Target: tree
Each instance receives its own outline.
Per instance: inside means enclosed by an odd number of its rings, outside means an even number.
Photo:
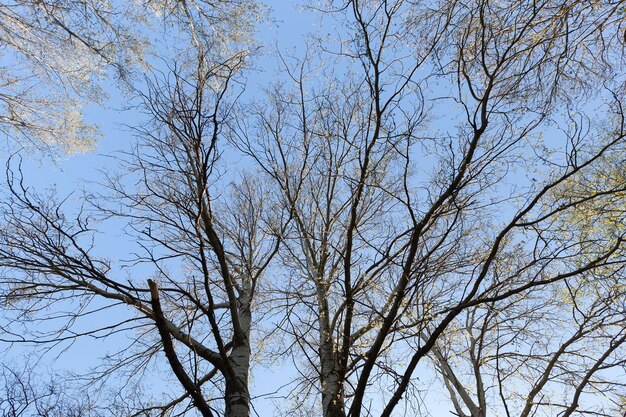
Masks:
[[[189,400],[202,416],[212,416],[220,409],[227,416],[249,416],[248,372],[249,368],[251,316],[258,280],[277,250],[277,233],[271,219],[264,218],[263,199],[253,179],[246,180],[232,189],[228,207],[213,197],[219,152],[217,142],[222,123],[229,118],[228,87],[243,61],[241,55],[214,66],[200,56],[197,68],[187,74],[176,69],[166,79],[153,81],[145,97],[145,107],[154,120],[148,127],[137,130],[141,140],[132,154],[125,158],[130,178],[111,177],[108,184],[110,206],[94,195],[93,206],[103,215],[129,219],[130,232],[145,251],[132,260],[131,264],[151,263],[156,275],[147,281],[139,275],[127,281],[118,277],[110,262],[93,254],[91,217],[81,211],[72,223],[62,213],[60,204],[41,196],[33,195],[22,185],[21,174],[9,170],[8,184],[10,193],[4,201],[1,264],[9,270],[3,279],[3,300],[21,316],[71,301],[82,304],[97,296],[106,301],[102,309],[127,306],[122,320],[86,333],[97,336],[124,331],[141,333],[131,350],[122,349],[120,360],[124,365],[144,369],[161,349],[173,374],[185,390],[183,395],[166,404],[147,407],[145,412],[165,413]],[[51,335],[54,340],[77,337],[70,328],[63,327]],[[206,394],[212,384],[224,406]],[[101,375],[92,378],[103,378],[120,366],[118,362]],[[130,180],[137,181],[131,193],[128,186]]]
[[[58,385],[58,381],[51,381],[41,386],[39,382],[33,381],[32,368],[27,366],[23,369],[16,370],[3,365],[0,377],[2,384],[0,399],[0,414],[4,417],[24,417],[28,416],[47,417],[78,417],[87,414],[91,407],[88,398],[75,399],[70,396]]]
[[[366,1],[328,2],[321,15],[340,23],[339,40],[314,39],[303,58],[279,56],[281,79],[252,103],[241,98],[248,56],[196,22],[211,21],[201,10],[184,3],[178,18],[188,23],[187,40],[171,67],[148,78],[140,94],[149,122],[135,127],[139,144],[121,158],[123,173],[109,176],[104,191],[86,196],[89,206],[70,220],[61,203],[28,189],[15,163],[9,163],[0,242],[2,301],[17,319],[5,330],[13,341],[53,342],[85,336],[104,337],[121,332],[133,335],[130,348],[121,347],[113,362],[89,379],[108,385],[107,376],[125,369],[129,380],[141,379],[153,365],[173,377],[182,391],[164,403],[152,404],[130,387],[119,388],[126,402],[112,399],[117,414],[152,415],[182,414],[250,416],[250,357],[269,354],[252,342],[260,334],[292,357],[299,377],[292,382],[290,413],[336,416],[394,415],[411,409],[420,415],[431,411],[424,403],[426,379],[444,388],[458,416],[617,415],[624,412],[626,348],[624,292],[626,185],[623,180],[626,133],[623,104],[622,2],[532,1]],[[94,218],[127,222],[128,235],[142,249],[129,261],[111,261],[99,256]],[[91,303],[93,309],[119,309],[125,316],[85,333],[71,330],[75,318],[93,313],[83,308]],[[28,325],[44,309],[57,309],[66,302],[71,308],[65,324],[43,337]],[[234,157],[246,161],[240,173],[227,168]],[[132,271],[128,279],[121,278],[120,264]]]
[[[67,0],[61,1],[21,1],[0,5],[0,41],[5,46],[0,57],[3,61],[0,95],[0,130],[24,145],[63,153],[83,152],[92,148],[98,136],[97,127],[84,122],[83,106],[94,103],[103,104],[107,95],[102,86],[112,72],[126,90],[135,88],[137,70],[143,71],[155,64],[156,48],[163,59],[164,45],[155,45],[148,33],[155,30],[155,25],[166,25],[169,33],[160,41],[164,43],[169,38],[175,38],[185,44],[206,47],[210,44],[227,49],[250,41],[254,25],[264,12],[260,6],[251,0],[231,0],[217,3],[205,1],[152,1],[140,2]]]
[[[553,158],[536,133],[552,124],[562,126],[575,121],[555,114],[556,105],[575,106],[588,90],[610,81],[621,50],[605,47],[588,59],[582,58],[589,42],[599,45],[619,38],[619,5],[537,2],[438,2],[435,6],[398,1],[338,3],[331,13],[347,13],[349,32],[342,37],[335,64],[349,73],[322,72],[326,85],[306,84],[320,64],[309,56],[284,70],[296,88],[278,87],[270,93],[270,104],[257,109],[257,122],[244,127],[234,140],[266,173],[293,219],[284,243],[283,262],[287,271],[282,327],[296,354],[305,353],[299,385],[304,398],[317,390],[324,416],[391,415],[402,397],[409,396],[418,364],[430,358],[439,370],[458,415],[484,416],[488,412],[487,393],[521,367],[507,363],[508,372],[492,365],[490,387],[483,380],[483,345],[500,346],[484,334],[506,333],[504,346],[537,343],[527,329],[533,326],[556,333],[553,341],[543,341],[541,358],[534,350],[518,352],[529,379],[539,367],[548,380],[559,379],[564,393],[576,374],[583,380],[566,405],[534,403],[535,396],[546,388],[546,381],[533,385],[521,415],[551,407],[568,415],[577,410],[579,398],[599,368],[607,372],[594,385],[621,387],[608,369],[623,367],[618,353],[623,347],[620,312],[606,307],[623,293],[615,288],[623,278],[623,229],[608,235],[583,238],[562,233],[572,222],[562,219],[587,205],[618,208],[612,224],[622,220],[624,182],[600,183],[577,194],[569,187],[617,158],[623,166],[623,114],[619,95],[607,94],[613,115],[607,128],[576,123],[564,132],[565,142],[560,158]],[[569,320],[555,313],[553,304],[532,300],[562,294],[570,287],[582,288],[587,280],[611,288],[585,300],[588,312],[574,311]],[[580,341],[595,340],[598,347],[568,366],[563,354]],[[444,114],[457,125],[424,134],[426,115]],[[450,360],[458,356],[472,364],[473,381],[458,379]],[[489,400],[489,408],[510,411],[512,398],[524,392],[502,393],[502,404]],[[569,375],[567,380],[551,375],[555,364],[544,356],[554,353]],[[530,170],[542,164],[541,180],[520,178],[521,170]],[[566,346],[558,344],[562,328],[578,329]],[[423,92],[435,84],[442,96],[429,97]],[[391,386],[392,396],[376,390],[377,384]],[[451,341],[460,335],[468,339],[469,348]],[[373,397],[383,408],[363,409]],[[493,353],[489,360],[504,363],[504,354]],[[519,329],[506,321],[524,318]],[[447,99],[446,112],[436,107]],[[422,166],[436,165],[430,174]]]

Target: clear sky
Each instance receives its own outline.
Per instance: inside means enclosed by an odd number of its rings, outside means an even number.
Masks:
[[[60,195],[74,194],[76,204],[80,197],[80,190],[94,186],[92,181],[98,181],[102,171],[113,169],[111,159],[106,156],[127,148],[135,140],[124,124],[134,125],[137,121],[135,112],[121,110],[128,99],[117,91],[116,87],[112,85],[108,90],[111,98],[102,106],[91,106],[86,111],[87,120],[100,126],[102,136],[93,152],[65,157],[54,164],[45,159],[24,155],[24,170],[27,183],[38,189],[54,186]],[[260,37],[266,45],[265,50],[257,60],[258,66],[261,70],[250,75],[247,94],[257,94],[272,77],[276,61],[269,52],[275,47],[283,51],[294,51],[298,53],[304,46],[305,34],[321,30],[315,17],[296,2],[281,0],[268,1],[273,10],[274,22],[261,24],[259,30]],[[53,371],[61,372],[65,369],[75,371],[84,371],[97,362],[96,358],[110,350],[108,345],[103,345],[101,341],[87,340],[76,344],[57,358],[55,354],[49,354],[42,361],[40,370],[48,367]],[[253,396],[269,393],[283,384],[288,369],[280,369],[266,370],[257,366],[252,377],[253,385]],[[120,231],[119,233],[108,233],[101,238],[97,252],[113,259],[127,256],[131,243]],[[257,412],[262,416],[271,416],[273,412],[272,400],[257,400],[254,404]],[[10,356],[16,356],[29,352],[29,348],[16,346],[11,351]],[[441,412],[432,415],[438,417],[450,415],[442,401]],[[431,400],[438,402],[442,399],[440,395],[434,395]],[[156,388],[162,384],[155,381]]]

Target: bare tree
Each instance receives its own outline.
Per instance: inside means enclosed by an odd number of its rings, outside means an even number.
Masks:
[[[493,373],[487,387],[483,343],[502,350],[486,334],[506,333],[507,345],[543,343],[543,358],[534,349],[523,354],[527,378],[539,369],[549,376],[554,365],[544,355],[560,351],[561,326],[568,322],[577,342],[604,341],[577,362],[559,356],[571,382],[574,374],[588,381],[601,370],[621,368],[620,311],[606,310],[609,295],[587,298],[589,313],[575,312],[568,319],[556,314],[554,303],[540,301],[586,281],[623,280],[623,232],[577,239],[564,233],[563,216],[591,203],[602,206],[606,200],[623,203],[624,182],[598,184],[592,189],[574,191],[569,187],[621,155],[625,141],[621,98],[608,89],[609,127],[581,124],[555,114],[558,104],[580,109],[575,100],[584,100],[587,92],[609,82],[621,58],[621,6],[547,2],[437,2],[433,4],[396,1],[338,3],[328,13],[348,16],[338,52],[325,44],[295,63],[285,62],[285,75],[296,85],[292,90],[279,85],[256,111],[257,121],[243,125],[233,141],[263,169],[292,218],[281,253],[288,285],[278,292],[283,299],[281,330],[290,337],[292,352],[304,352],[298,387],[304,399],[317,392],[324,416],[391,415],[403,397],[410,397],[417,365],[429,359],[436,364],[459,415],[483,416],[495,407],[486,393],[503,384]],[[525,414],[541,406],[572,414],[588,383],[581,383],[567,406],[529,402]],[[564,126],[562,145],[544,146],[538,132],[550,126]],[[450,359],[459,356],[472,365],[473,380],[459,378]],[[426,131],[426,121],[443,113],[456,125]],[[349,71],[322,70],[313,56],[321,53]],[[534,340],[541,328],[555,331],[552,342]],[[450,341],[466,328],[469,348]],[[506,410],[510,395],[523,397],[523,390],[498,399]],[[602,49],[585,59],[590,42]],[[326,84],[318,87],[313,74],[321,72]],[[540,383],[530,398],[549,389]],[[504,362],[505,355],[491,354],[490,360]],[[425,95],[434,85],[442,96]],[[376,388],[391,387],[392,395]],[[606,44],[609,38],[617,42],[614,48]],[[603,384],[617,381],[613,374]],[[527,330],[538,325],[536,335]],[[293,407],[303,409],[301,400]]]
[[[63,387],[58,377],[42,385],[40,381],[34,381],[32,366],[26,366],[22,369],[9,367],[5,363],[0,374],[1,387],[0,392],[0,414],[4,417],[24,417],[28,416],[47,417],[76,417],[88,415],[93,407],[88,398],[73,398]]]
[[[351,1],[328,1],[322,13],[341,24],[336,44],[317,38],[302,58],[279,56],[282,80],[268,88],[267,97],[236,107],[240,71],[245,67],[246,53],[237,53],[219,36],[214,39],[209,15],[191,3],[169,4],[189,26],[190,47],[169,71],[147,80],[142,109],[151,121],[137,128],[139,144],[121,159],[126,173],[109,176],[105,193],[89,195],[90,206],[70,221],[59,202],[29,190],[13,163],[8,166],[8,196],[3,203],[0,248],[2,302],[18,319],[4,330],[10,342],[56,343],[88,335],[100,338],[122,332],[133,333],[133,342],[90,379],[105,384],[114,371],[136,379],[158,364],[177,380],[182,393],[155,405],[140,398],[123,406],[135,415],[186,414],[242,416],[250,415],[249,377],[254,334],[264,329],[268,341],[283,339],[275,351],[292,356],[298,376],[292,383],[290,415],[319,413],[327,417],[390,416],[405,411],[428,415],[428,389],[418,377],[438,381],[458,416],[615,415],[624,412],[624,242],[626,126],[623,104],[623,2],[532,0]],[[98,249],[92,210],[104,220],[127,221],[127,232],[140,248],[130,260],[114,262],[94,254]],[[70,302],[65,325],[44,335],[22,329],[42,310]],[[72,325],[89,307],[124,311],[124,318],[87,332],[73,332]],[[240,174],[226,166],[235,158],[245,160]],[[127,280],[121,277],[120,264],[130,271]]]
[[[109,217],[129,219],[129,232],[144,251],[128,262],[132,265],[151,264],[156,274],[148,279],[140,273],[127,280],[117,275],[115,263],[93,255],[91,217],[81,211],[73,222],[66,217],[58,203],[30,192],[22,183],[21,176],[9,168],[9,194],[3,204],[4,227],[2,234],[1,264],[6,268],[2,281],[4,303],[22,317],[58,303],[70,301],[85,303],[95,298],[105,302],[104,308],[126,305],[125,319],[87,332],[99,336],[123,331],[140,332],[130,348],[121,350],[117,362],[93,379],[102,378],[124,365],[139,373],[163,351],[171,372],[184,389],[184,393],[166,404],[148,406],[142,413],[163,415],[189,401],[200,415],[248,416],[250,411],[248,384],[252,314],[258,281],[277,250],[278,234],[272,219],[265,217],[263,196],[257,184],[250,178],[229,186],[228,200],[222,201],[217,195],[222,192],[215,182],[219,175],[219,139],[223,123],[230,118],[230,85],[244,59],[240,56],[214,66],[201,56],[196,68],[187,73],[175,68],[163,79],[153,80],[145,97],[145,108],[152,118],[149,127],[137,129],[141,140],[134,151],[125,158],[128,176],[109,178],[107,203],[93,196],[94,210]],[[48,340],[80,337],[71,330],[71,319],[69,325],[55,331]],[[15,333],[15,341],[29,339]]]

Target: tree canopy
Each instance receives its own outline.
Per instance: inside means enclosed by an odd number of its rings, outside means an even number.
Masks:
[[[63,154],[87,151],[97,136],[97,127],[84,122],[84,106],[102,106],[105,91],[118,87],[132,103],[116,103],[134,118],[132,145],[114,154],[99,183],[89,185],[81,195],[64,196],[32,187],[20,153],[6,156],[6,177],[0,199],[0,339],[8,352],[54,353],[86,338],[107,341],[107,356],[94,358],[95,367],[70,379],[55,371],[43,378],[39,363],[3,367],[0,413],[6,416],[46,415],[179,416],[321,415],[327,417],[419,415],[472,417],[617,416],[626,414],[626,224],[625,1],[589,0],[329,0],[302,4],[321,29],[300,40],[295,51],[273,48],[262,32],[278,4],[248,0],[115,2],[111,1],[12,2],[0,6],[3,82],[0,91],[0,127],[13,142]],[[108,254],[102,239],[127,245],[127,257]],[[270,73],[267,84],[254,82]]]

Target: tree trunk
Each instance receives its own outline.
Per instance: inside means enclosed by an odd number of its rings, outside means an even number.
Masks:
[[[322,379],[322,397],[323,417],[345,417],[344,401],[342,385],[337,371],[333,370],[330,374],[325,375]]]
[[[338,358],[331,332],[329,320],[329,312],[325,289],[318,286],[318,296],[320,301],[319,312],[320,336],[320,377],[322,396],[322,408],[324,417],[345,417],[343,389],[343,382],[340,377]]]
[[[235,346],[232,351],[230,356],[231,368],[233,372],[232,376],[226,379],[225,396],[225,417],[249,417],[250,413],[250,397],[248,387],[248,382],[250,355],[250,348],[248,343],[239,346]]]
[[[248,383],[251,351],[249,339],[251,322],[251,312],[249,306],[249,298],[242,297],[239,301],[240,305],[239,310],[240,314],[239,318],[242,332],[241,340],[236,340],[229,356],[230,366],[233,373],[226,378],[225,397],[225,417],[250,417],[250,397]]]
[[[250,417],[250,398],[247,386],[247,376],[248,372],[246,368],[245,373],[245,386],[240,382],[241,374],[234,380],[226,381],[225,400],[225,417]]]

